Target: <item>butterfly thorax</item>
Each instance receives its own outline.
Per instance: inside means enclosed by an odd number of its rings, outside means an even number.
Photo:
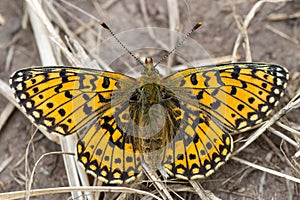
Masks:
[[[147,83],[136,90],[131,97],[129,107],[130,114],[135,124],[138,128],[139,145],[140,151],[144,153],[144,159],[146,163],[150,164],[150,166],[157,167],[161,162],[163,158],[159,158],[159,154],[154,153],[164,146],[165,140],[162,129],[163,130],[166,123],[166,110],[164,107],[164,103],[165,99],[163,99],[162,89],[160,85],[155,83]]]
[[[139,146],[140,150],[143,154],[144,161],[153,169],[160,168],[163,158],[162,149],[172,140],[175,135],[175,130],[177,130],[180,123],[170,116],[174,116],[172,113],[173,108],[178,107],[178,101],[172,91],[161,84],[161,78],[153,66],[152,59],[148,60],[146,59],[146,67],[144,72],[139,81],[139,86],[133,93],[130,98],[129,109],[131,117],[134,121],[135,125],[138,126]]]
[[[143,152],[144,161],[148,164],[154,168],[156,168],[160,166],[163,158],[160,156],[162,155],[160,149],[165,146],[168,140],[165,135],[166,131],[167,117],[167,109],[165,106],[169,103],[165,102],[168,101],[172,95],[171,96],[171,91],[167,90],[161,83],[162,79],[157,71],[153,65],[153,62],[151,58],[147,58],[145,62],[145,69],[142,75],[138,81],[139,85],[137,89],[133,93],[130,98],[129,109],[130,115],[133,120],[136,127],[138,127],[139,147],[140,151]]]

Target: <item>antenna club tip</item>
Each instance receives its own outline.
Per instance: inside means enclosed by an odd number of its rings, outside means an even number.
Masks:
[[[109,28],[104,21],[100,21],[99,24],[106,29],[110,29]]]
[[[199,28],[201,25],[202,27],[203,22],[201,21],[200,21],[192,28],[195,30]]]

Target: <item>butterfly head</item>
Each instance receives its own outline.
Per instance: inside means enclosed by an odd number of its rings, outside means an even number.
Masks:
[[[150,57],[146,57],[145,62],[145,66],[144,64],[145,69],[143,73],[144,74],[149,76],[153,76],[154,74],[158,74],[158,72],[154,65],[153,64],[153,59]]]

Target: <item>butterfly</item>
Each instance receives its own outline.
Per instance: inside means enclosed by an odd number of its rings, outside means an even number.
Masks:
[[[135,180],[142,172],[142,163],[147,164],[152,169],[158,169],[166,171],[169,175],[181,179],[190,180],[202,178],[209,176],[229,159],[233,148],[231,133],[246,131],[262,123],[270,114],[284,94],[289,75],[287,69],[278,65],[262,63],[235,63],[206,66],[182,70],[164,78],[160,76],[153,63],[152,58],[146,58],[144,67],[144,71],[138,80],[122,74],[112,72],[63,66],[45,67],[34,67],[17,71],[10,76],[10,85],[18,102],[32,122],[51,133],[63,135],[69,135],[78,132],[85,134],[77,143],[77,157],[79,162],[88,172],[109,184],[119,184]]]

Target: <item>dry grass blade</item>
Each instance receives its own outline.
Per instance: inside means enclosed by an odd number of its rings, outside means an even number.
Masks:
[[[172,31],[178,31],[178,30],[180,23],[179,9],[177,0],[167,0],[168,10],[169,21],[170,37],[170,49],[173,49],[176,45],[178,38],[175,36],[178,34],[172,34]],[[171,54],[168,58],[167,66],[169,67],[173,65],[174,59],[175,54]]]
[[[297,13],[289,14],[285,13],[275,14],[270,14],[267,18],[268,20],[275,21],[285,20],[289,19],[293,19],[300,18],[300,12],[295,12]]]
[[[275,129],[271,127],[269,127],[268,130],[279,137],[280,137],[284,140],[288,142],[290,144],[297,148],[298,148],[298,146],[297,142],[296,142],[292,139],[287,136],[279,131],[278,131]],[[279,122],[275,123],[278,124],[278,123]]]
[[[121,193],[119,192],[125,193],[138,194],[146,196],[152,197],[153,199],[162,200],[162,199],[151,193],[144,191],[136,189],[114,186],[94,186],[92,187],[61,187],[53,188],[39,189],[35,189],[31,190],[31,196],[39,196],[52,194],[56,194],[74,192],[80,191],[85,192],[112,192]],[[18,191],[14,192],[0,193],[0,199],[10,200],[24,198],[25,196],[25,191]]]
[[[252,167],[260,170],[273,175],[287,179],[292,181],[296,183],[300,183],[300,179],[283,173],[267,168],[247,161],[234,156],[233,155],[232,160],[234,160],[238,162]]]
[[[254,6],[251,9],[245,18],[242,25],[243,29],[243,30],[247,30],[252,20],[255,16],[256,14],[262,7],[265,3],[280,3],[290,1],[288,0],[262,0],[257,2],[256,2]],[[237,55],[237,51],[242,42],[243,36],[243,35],[244,34],[240,33],[237,38],[235,42],[233,52],[232,51],[233,62],[234,62],[238,61],[236,59]]]
[[[205,200],[220,200],[220,198],[216,197],[212,192],[204,190],[201,185],[196,181],[192,180],[188,182],[193,186],[193,187],[197,193],[200,198],[200,199]]]
[[[10,157],[7,157],[1,162],[0,167],[0,173],[9,165],[10,165],[14,158],[13,156],[8,156]]]
[[[26,199],[29,200],[29,199],[31,195],[31,188],[33,184],[33,180],[36,169],[40,161],[47,156],[52,155],[59,155],[64,154],[75,155],[70,153],[56,152],[49,152],[44,154],[38,159],[33,168],[32,171],[29,181],[27,190],[26,191]]]
[[[10,69],[13,58],[15,51],[15,45],[11,45],[9,48],[6,60],[5,65],[4,71],[9,71],[9,69]]]
[[[281,123],[282,122],[276,122],[277,125],[286,130],[290,132],[298,137],[300,137],[300,131],[297,130],[293,128]],[[297,128],[296,126],[295,128]]]
[[[244,59],[248,62],[251,62],[252,60],[251,52],[250,48],[250,44],[248,35],[247,28],[243,26],[242,20],[238,15],[234,14],[234,18],[242,36],[243,39],[244,37],[245,49],[245,55],[246,59]],[[237,61],[237,56],[238,58],[237,51],[237,50],[240,45],[239,43],[235,43],[233,56],[232,55],[233,61]],[[235,14],[235,11],[234,12]]]
[[[6,123],[6,122],[10,116],[13,111],[15,107],[12,103],[8,103],[5,107],[1,114],[0,115],[0,133],[3,127]],[[0,83],[1,85],[1,81]]]
[[[39,1],[27,0],[30,18],[36,38],[39,49],[40,54],[43,65],[57,65],[56,60],[53,53],[51,43],[49,39],[50,38],[49,34],[51,34],[51,37],[62,46],[65,46],[63,42],[52,25],[50,21],[44,12]],[[71,180],[70,184],[76,183],[75,187],[76,186],[80,186],[80,182],[88,182],[86,181],[78,181],[78,173],[81,173],[76,170],[76,163],[75,159],[71,160],[65,160],[63,161],[68,162],[66,170],[68,171],[67,174],[69,175],[68,179]],[[73,197],[84,196],[80,192],[71,193]],[[67,145],[62,145],[62,147],[74,145],[74,143]],[[62,149],[62,151],[68,151],[68,149]],[[39,35],[44,35],[40,38]],[[80,176],[83,177],[85,176]]]
[[[67,24],[59,13],[52,5],[53,4],[49,4],[49,8],[52,12],[54,16],[52,17],[59,21],[58,22],[57,25],[64,31],[66,32],[68,37],[75,43],[77,43],[76,46],[80,48],[74,48],[81,54],[75,55],[74,54],[70,55],[72,59],[76,58],[77,62],[78,63],[74,63],[70,62],[75,66],[95,66],[94,64],[90,65],[90,63],[81,62],[82,60],[82,56],[87,57],[88,57],[84,51],[87,51],[89,56],[90,56],[94,59],[99,63],[96,68],[98,69],[102,67],[103,70],[112,71],[113,71],[104,60],[99,57],[99,55],[95,54],[94,49],[95,48],[92,48],[88,45],[81,39],[77,36],[76,32],[76,30],[74,34],[70,29]],[[93,20],[89,23],[94,25],[94,24],[99,22],[101,20],[99,20],[92,15],[81,9],[75,6],[71,3],[69,2],[63,1],[67,6],[71,7],[77,11],[84,14],[88,16]],[[58,8],[64,12],[69,15],[71,15],[69,11],[67,9],[56,2],[53,3],[58,7]],[[79,23],[86,28],[86,23],[83,22],[79,19],[77,19],[78,23]],[[67,53],[69,53],[67,49],[63,51]],[[73,51],[71,52],[75,52],[77,51]],[[75,20],[76,18],[73,17]],[[70,47],[70,45],[67,46]],[[91,30],[93,29],[88,29]]]
[[[172,197],[167,188],[166,189],[166,185],[162,183],[162,181],[152,169],[150,169],[146,163],[142,163],[143,169],[144,172],[149,179],[150,179],[152,183],[155,187],[157,191],[162,197],[164,199],[172,199]]]
[[[283,38],[288,40],[289,41],[293,42],[295,44],[299,44],[299,40],[298,40],[295,38],[293,38],[286,34],[282,32],[277,29],[276,29],[273,27],[267,24],[266,27],[267,29],[278,35]]]
[[[146,26],[147,27],[151,27],[149,16],[147,10],[146,1],[144,0],[140,0],[140,3],[141,9]],[[161,48],[166,50],[171,49],[166,44],[157,37],[156,36],[152,28],[148,28],[148,33],[151,39],[152,39],[158,44],[162,47]]]

